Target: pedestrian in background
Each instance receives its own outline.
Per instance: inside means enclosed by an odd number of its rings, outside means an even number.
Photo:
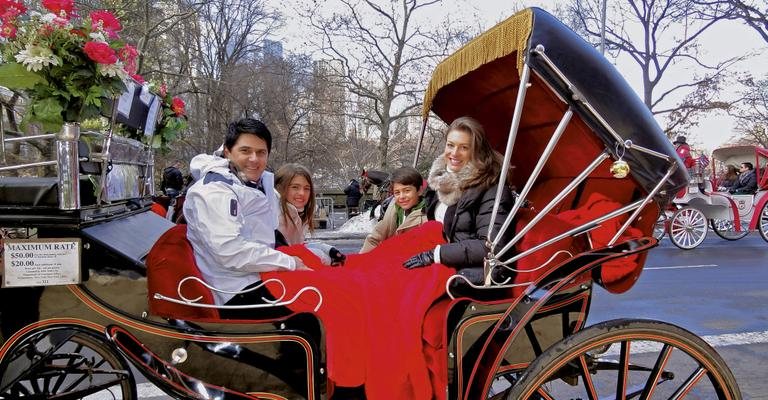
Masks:
[[[359,205],[362,194],[359,183],[356,179],[352,179],[344,190],[346,197],[347,214],[347,218],[348,218],[359,213]]]

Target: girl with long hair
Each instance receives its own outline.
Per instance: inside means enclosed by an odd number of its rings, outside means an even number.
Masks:
[[[299,244],[305,242],[305,238],[314,231],[315,194],[310,171],[300,164],[290,163],[282,166],[277,170],[275,181],[275,189],[279,197],[280,216],[278,230],[282,233],[288,244]]]

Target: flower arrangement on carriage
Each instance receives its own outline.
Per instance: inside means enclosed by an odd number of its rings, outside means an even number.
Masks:
[[[30,99],[21,125],[38,124],[44,131],[57,132],[65,122],[79,122],[100,117],[105,106],[105,100],[114,99],[126,90],[126,83],[132,81],[144,84],[144,79],[136,73],[139,54],[136,48],[120,38],[122,26],[118,18],[110,11],[96,10],[84,15],[78,13],[72,0],[41,0],[42,12],[30,10],[21,0],[0,0],[0,86],[23,92]],[[153,140],[153,147],[164,147],[187,127],[184,115],[184,102],[179,98],[168,95],[164,85],[153,85],[162,100],[161,135]],[[139,135],[126,135],[140,140]]]

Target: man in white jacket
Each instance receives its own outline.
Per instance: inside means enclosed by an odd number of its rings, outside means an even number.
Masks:
[[[275,231],[278,226],[278,204],[274,191],[274,177],[272,173],[265,171],[271,149],[272,135],[263,123],[255,119],[245,118],[229,125],[223,148],[222,157],[202,154],[192,158],[190,169],[196,182],[188,189],[183,209],[188,224],[187,235],[192,245],[197,265],[205,281],[217,289],[234,292],[254,286],[260,282],[260,272],[279,270],[308,270],[299,258],[290,256],[275,250]],[[214,292],[216,304],[250,304],[264,302],[261,298],[268,295],[263,289],[240,295]]]

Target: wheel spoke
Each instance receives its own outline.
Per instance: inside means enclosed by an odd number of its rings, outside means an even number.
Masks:
[[[597,400],[598,398],[589,368],[585,355],[581,355],[579,358],[579,365],[581,372],[581,374],[588,397],[591,400]]]
[[[538,389],[536,393],[537,394],[544,400],[554,400],[554,399],[551,395],[550,397],[549,393],[542,387]]]
[[[77,380],[72,384],[71,384],[67,390],[71,390],[70,389],[75,387],[84,381],[87,377],[92,376],[95,371],[99,366],[103,365],[106,361],[102,358],[99,363],[90,368],[90,373],[88,374],[84,374]]]
[[[67,374],[60,374],[53,388],[51,393],[57,393],[61,386],[64,382],[66,378]],[[77,343],[77,345],[75,348],[74,353],[79,354],[80,350],[81,352],[84,346],[80,343]],[[72,366],[74,362],[74,358],[70,358],[69,363],[68,361],[67,366]]]
[[[653,369],[650,374],[640,398],[642,400],[647,400],[651,398],[667,363],[668,362],[672,351],[672,347],[666,344],[665,344],[661,350]]]
[[[627,381],[629,373],[629,367],[630,341],[622,341],[620,347],[619,364],[617,381],[616,400],[626,400]]]
[[[705,368],[699,367],[689,377],[678,389],[670,398],[670,400],[676,400],[683,399],[698,382],[702,378],[706,372]]]

